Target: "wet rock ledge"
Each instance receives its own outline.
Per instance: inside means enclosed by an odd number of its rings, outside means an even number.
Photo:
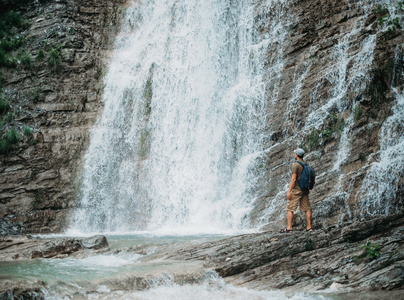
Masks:
[[[352,223],[340,228],[332,227],[310,233],[303,231],[296,231],[290,234],[282,234],[275,232],[267,232],[237,236],[192,247],[188,247],[171,252],[162,250],[148,259],[163,257],[167,259],[186,260],[199,260],[204,262],[205,267],[213,269],[229,283],[255,289],[278,289],[294,291],[309,291],[324,290],[329,288],[346,292],[374,291],[379,290],[399,290],[404,288],[404,214],[378,218],[366,221]]]
[[[401,293],[404,287],[404,213],[391,216],[353,222],[341,227],[333,226],[308,233],[304,230],[294,232],[290,234],[282,234],[275,231],[241,235],[210,242],[198,243],[180,243],[161,246],[152,254],[147,255],[147,245],[116,250],[110,250],[104,236],[96,236],[83,240],[71,238],[49,239],[40,239],[27,236],[15,236],[3,237],[0,242],[0,261],[27,260],[38,258],[56,258],[61,259],[71,256],[79,258],[95,254],[116,254],[121,251],[144,255],[139,264],[150,264],[166,262],[168,267],[157,269],[152,273],[120,274],[119,278],[108,278],[96,284],[114,285],[124,289],[146,289],[148,280],[166,274],[171,274],[180,284],[191,278],[196,281],[205,274],[215,271],[229,284],[260,290],[274,290],[279,289],[289,292],[298,292],[330,291],[335,294],[352,297],[353,293],[375,291],[380,299]],[[0,278],[0,299],[41,299],[46,283],[31,280],[17,281],[7,278]]]
[[[51,238],[53,239],[43,238],[34,238],[30,236],[12,236],[0,238],[0,261],[26,260],[38,258],[56,258],[61,259],[85,249],[92,249],[96,250],[101,248],[108,247],[108,243],[106,237],[101,235],[97,235],[86,239],[64,238],[59,239]]]

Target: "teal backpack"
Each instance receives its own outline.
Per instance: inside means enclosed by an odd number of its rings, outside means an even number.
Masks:
[[[297,161],[299,164],[303,166],[303,169],[301,177],[298,181],[299,187],[303,190],[309,190],[313,189],[315,182],[315,171],[313,167],[310,167],[308,163],[305,164],[299,161]]]

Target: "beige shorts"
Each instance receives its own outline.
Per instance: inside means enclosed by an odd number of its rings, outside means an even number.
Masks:
[[[288,198],[286,208],[287,211],[296,211],[299,204],[300,211],[308,211],[310,210],[309,195],[308,191],[301,191],[294,189],[291,192],[291,197],[290,201]]]

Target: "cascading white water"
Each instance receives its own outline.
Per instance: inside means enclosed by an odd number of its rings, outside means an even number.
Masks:
[[[364,93],[370,80],[369,73],[371,69],[374,57],[374,51],[376,44],[376,34],[369,35],[361,39],[361,33],[365,27],[367,17],[354,19],[344,34],[341,28],[341,35],[336,35],[338,38],[331,51],[332,55],[328,56],[326,60],[309,55],[319,50],[320,45],[315,43],[306,50],[309,58],[302,63],[302,68],[297,68],[292,76],[293,80],[293,89],[287,105],[286,115],[292,122],[295,130],[287,142],[291,144],[299,143],[304,144],[306,140],[300,140],[299,135],[307,138],[307,134],[301,135],[302,132],[309,133],[313,130],[320,130],[332,112],[342,113],[353,105],[348,100],[352,94],[358,95]],[[324,173],[317,173],[317,181],[321,181],[321,177],[331,174],[336,178],[333,185],[335,198],[343,198],[342,205],[344,211],[349,215],[351,214],[348,201],[350,191],[343,190],[341,183],[344,176],[340,169],[348,157],[352,143],[351,130],[354,124],[352,115],[344,121],[344,128],[341,134],[341,143],[336,153],[333,168]],[[315,65],[315,60],[320,60],[324,65],[316,79],[314,87],[310,93],[310,104],[307,109],[309,113],[306,119],[300,122],[296,120],[300,109],[306,105],[302,101],[302,87],[307,83],[308,75],[312,76],[311,70]],[[267,222],[269,214],[271,219],[280,219],[285,217],[277,213],[284,208],[285,195],[290,183],[289,178],[279,188],[279,193],[274,197],[264,213],[263,223]],[[359,5],[364,11],[365,16],[371,14],[375,4],[373,0],[363,0]],[[322,89],[325,82],[331,86],[329,97],[325,99],[320,98],[317,91]],[[315,166],[316,162],[312,155],[309,159]],[[336,202],[334,198],[323,201]],[[288,15],[282,18],[288,20]],[[310,154],[318,155],[314,151]],[[340,213],[343,219],[344,213]],[[271,148],[266,150],[270,152]]]
[[[392,214],[402,210],[403,200],[397,197],[398,183],[404,174],[404,91],[399,91],[393,87],[395,102],[392,108],[392,115],[387,118],[384,122],[380,132],[380,150],[379,154],[380,158],[373,162],[370,169],[367,173],[362,186],[359,192],[362,196],[362,200],[359,204],[362,215]],[[398,60],[404,60],[404,58],[399,56],[396,50],[395,65],[403,64]],[[396,76],[404,76],[404,74],[393,74]],[[394,76],[392,81],[394,83]],[[395,199],[398,201],[391,201]]]
[[[147,230],[200,232],[238,230],[249,226],[247,217],[253,197],[251,170],[255,169],[255,157],[262,149],[266,107],[263,95],[265,89],[262,77],[262,64],[265,47],[257,46],[254,25],[254,1],[190,0],[157,1],[136,2],[127,10],[124,27],[116,43],[116,48],[105,82],[104,100],[105,104],[102,116],[91,133],[91,141],[86,156],[81,192],[81,202],[74,215],[71,229],[83,232]]]

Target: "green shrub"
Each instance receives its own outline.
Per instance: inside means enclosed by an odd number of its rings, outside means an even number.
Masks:
[[[365,252],[366,258],[375,259],[380,256],[380,245],[372,245],[371,242],[369,242],[365,245],[361,245],[360,248],[365,249],[366,253]]]
[[[6,116],[6,120],[9,124],[10,123],[14,120],[14,113],[10,111],[9,111]]]
[[[3,114],[7,112],[10,108],[10,106],[8,102],[2,98],[0,98],[0,114]]]
[[[15,131],[15,128],[11,128],[6,134],[6,140],[11,144],[9,145],[13,145],[19,142],[20,137],[18,133],[16,129]]]
[[[388,8],[380,4],[379,5],[378,4],[374,10],[373,10],[375,14],[379,15],[380,16],[385,16],[390,13],[389,12]]]
[[[32,99],[33,103],[38,103],[40,101],[40,97],[41,89],[39,86],[35,88],[32,92]]]
[[[18,59],[15,57],[10,57],[5,51],[0,49],[0,66],[4,67],[13,68],[11,67],[16,67],[18,64]]]
[[[0,43],[0,49],[6,52],[6,53],[9,52],[17,50],[25,43],[25,38],[22,36],[14,36],[16,37],[8,38],[3,38]]]
[[[0,49],[0,66],[2,66],[6,67],[7,65],[8,60],[8,56],[6,54],[4,50]]]
[[[391,17],[389,9],[385,6],[378,4],[374,10],[374,12],[378,17],[377,25],[381,27],[385,24],[389,25],[384,35],[384,39],[387,40],[393,37],[397,29],[401,29],[402,28],[400,24],[399,19],[398,17],[394,18]],[[395,12],[396,14],[401,11],[403,10],[403,2],[399,1],[397,5],[395,7]]]
[[[10,149],[10,145],[7,141],[6,139],[2,138],[0,138],[0,155],[7,155],[9,153]]]
[[[310,251],[315,249],[316,247],[316,242],[313,238],[312,240],[310,233],[307,233],[306,235],[305,246],[305,250]]]
[[[395,29],[397,28],[400,29],[402,28],[399,22],[399,18],[397,17],[393,19],[391,19],[388,21],[388,25],[392,26],[394,30]]]
[[[319,135],[317,131],[313,129],[310,134],[308,144],[309,149],[313,150],[317,148],[319,145]]]
[[[49,52],[49,63],[53,71],[56,72],[60,69],[61,59],[60,53],[59,52],[56,48],[52,48]]]
[[[42,61],[44,59],[45,55],[45,53],[43,49],[42,48],[38,50],[36,56],[36,60],[38,61]]]
[[[21,27],[23,24],[23,20],[21,16],[17,13],[13,11],[10,11],[6,13],[4,17],[4,22],[6,26],[11,27]]]
[[[21,56],[20,59],[21,63],[24,68],[31,69],[32,67],[32,59],[29,53],[25,51]]]
[[[5,83],[5,79],[1,71],[0,72],[0,90],[2,88],[4,83]]]
[[[28,136],[32,136],[32,129],[30,127],[26,126],[24,128],[24,135]]]
[[[333,125],[337,124],[338,121],[338,117],[336,113],[333,113],[329,116]]]
[[[332,139],[332,128],[327,128],[323,130],[321,134],[322,134],[322,136],[324,143],[330,142]]]
[[[16,129],[14,128],[12,128],[0,138],[0,155],[8,155],[12,149],[13,147],[13,145],[17,144],[20,139],[20,137]]]
[[[9,11],[4,14],[0,15],[0,39],[1,39],[8,36],[12,33],[13,28],[19,28],[23,27],[24,23],[23,20],[19,14],[13,11]]]
[[[8,63],[8,67],[10,68],[17,67],[19,62],[18,63],[18,58],[13,56],[14,57],[10,57]]]
[[[395,9],[395,12],[396,14],[400,12],[404,11],[404,1],[398,1],[397,5]]]

